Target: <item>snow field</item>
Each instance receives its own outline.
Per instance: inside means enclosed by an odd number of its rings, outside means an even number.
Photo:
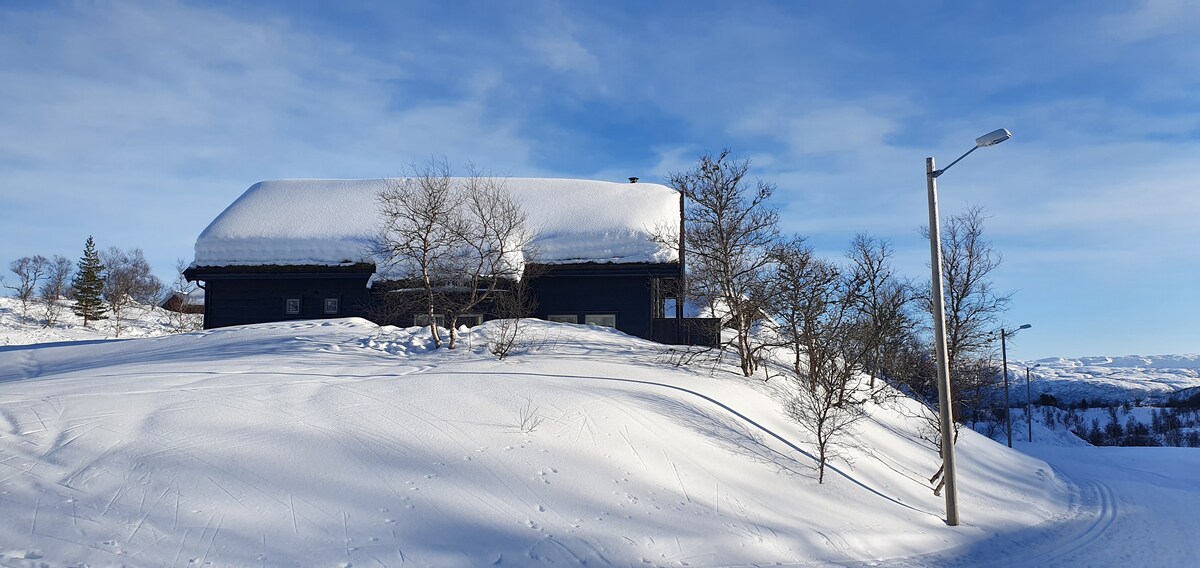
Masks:
[[[8,297],[0,297],[0,347],[11,345],[24,345],[56,342],[113,339],[112,320],[93,322],[87,327],[82,326],[82,320],[71,312],[70,301],[60,302],[62,308],[59,322],[50,326],[43,326],[41,318],[45,308],[40,303],[30,303],[27,316],[22,317],[19,300]],[[179,315],[155,306],[132,305],[122,319],[121,338],[153,337],[175,333],[173,319],[179,319]],[[181,316],[197,327],[202,324],[202,314]]]
[[[499,362],[483,351],[485,327],[471,332],[457,352],[427,352],[421,329],[380,328],[362,319],[257,325],[130,341],[0,348],[0,565],[246,566],[396,566],[559,565],[742,566],[776,563],[917,565],[921,556],[938,549],[953,559],[980,542],[1059,519],[1070,511],[1073,489],[1046,464],[964,431],[959,443],[962,526],[950,529],[942,523],[943,498],[934,496],[927,480],[937,468],[937,453],[914,437],[921,420],[904,418],[890,406],[872,407],[847,451],[853,465],[836,462],[824,485],[817,486],[809,441],[782,413],[773,385],[724,373],[696,373],[659,363],[663,347],[600,328],[533,322],[524,352]],[[542,419],[531,432],[520,428],[522,407]]]
[[[1083,399],[1122,402],[1164,396],[1182,389],[1200,386],[1200,354],[1182,355],[1061,358],[1049,358],[1028,362],[1010,363],[1010,371],[1014,380],[1014,396],[1024,399],[1024,368],[1040,365],[1030,373],[1032,395],[1035,400],[1042,393],[1052,394],[1062,403],[1078,402]]]

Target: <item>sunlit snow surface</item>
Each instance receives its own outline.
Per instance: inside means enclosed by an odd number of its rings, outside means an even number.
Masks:
[[[358,262],[381,262],[371,254],[371,244],[383,226],[378,200],[380,192],[400,180],[377,179],[357,180],[296,180],[266,181],[254,184],[204,230],[196,242],[195,266],[273,265],[333,265]],[[529,228],[536,236],[529,251],[534,261],[546,263],[602,262],[665,262],[677,259],[677,247],[657,243],[651,236],[663,230],[676,230],[679,222],[679,193],[665,186],[649,183],[637,184],[565,179],[509,178],[502,183],[527,215]]]
[[[1200,386],[1200,354],[1180,355],[1062,358],[1050,358],[1016,364],[1010,363],[1010,371],[1018,381],[1018,393],[1024,398],[1024,368],[1036,366],[1030,372],[1032,396],[1036,399],[1042,393],[1051,394],[1063,402],[1077,402],[1083,399],[1121,402],[1138,398],[1160,397],[1181,389]]]
[[[246,566],[339,566],[609,565],[720,566],[781,563],[921,565],[919,558],[937,550],[956,559],[983,542],[1080,515],[1072,512],[1073,486],[1044,464],[964,430],[959,445],[964,526],[945,528],[942,501],[927,483],[939,463],[934,450],[915,435],[925,421],[902,416],[920,410],[903,398],[869,409],[870,415],[844,452],[854,463],[837,462],[823,485],[816,484],[810,440],[782,414],[774,381],[744,380],[722,369],[686,371],[667,364],[663,347],[605,329],[532,322],[520,353],[500,362],[481,348],[489,325],[466,336],[459,351],[431,351],[422,330],[378,327],[360,319],[256,325],[142,340],[0,347],[0,562],[7,565]],[[518,423],[526,406],[542,421],[525,433]]]

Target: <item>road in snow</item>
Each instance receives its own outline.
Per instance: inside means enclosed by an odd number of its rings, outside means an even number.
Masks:
[[[1021,451],[1047,461],[1079,487],[1083,496],[1081,521],[1091,524],[1088,531],[1076,541],[1067,543],[1059,557],[1063,566],[1195,566],[1200,558],[1200,539],[1196,538],[1196,528],[1200,515],[1200,450],[1192,448],[1061,447],[1026,445],[1018,445]]]
[[[1200,519],[1200,482],[1195,477],[1200,468],[1200,449],[1180,448],[1067,447],[1018,443],[1016,449],[1044,460],[1069,484],[1072,494],[1069,509],[1046,521],[1017,531],[1005,531],[970,544],[930,554],[869,564],[894,567],[938,566],[989,567],[1020,567],[1195,566],[1200,555],[1200,541],[1195,536],[1196,521]],[[972,525],[972,510],[962,510],[963,524]]]

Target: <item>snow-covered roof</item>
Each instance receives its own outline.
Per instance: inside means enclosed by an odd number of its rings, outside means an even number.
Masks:
[[[383,224],[377,197],[394,180],[382,179],[350,180],[317,180],[297,179],[258,182],[248,189],[203,231],[196,242],[194,266],[333,265],[362,262],[377,263],[368,249]],[[507,178],[504,185],[528,215],[529,228],[535,233],[536,262],[555,264],[590,262],[668,262],[677,260],[677,249],[656,242],[650,237],[657,229],[679,225],[679,193],[668,187],[650,183],[622,183],[567,179]]]

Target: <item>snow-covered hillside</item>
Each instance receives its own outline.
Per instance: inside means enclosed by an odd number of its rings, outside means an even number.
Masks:
[[[1121,402],[1162,397],[1180,389],[1200,386],[1200,354],[1184,355],[1064,358],[1049,358],[1028,362],[1010,363],[1010,371],[1014,377],[1023,379],[1025,367],[1034,367],[1031,372],[1031,388],[1035,399],[1042,393],[1051,394],[1063,403],[1078,402],[1083,399]],[[1018,399],[1023,400],[1024,386],[1018,383]]]
[[[963,526],[945,527],[942,498],[933,494],[928,481],[940,460],[915,434],[923,420],[903,417],[920,410],[906,399],[871,408],[847,452],[853,465],[838,462],[823,486],[816,483],[811,441],[782,413],[774,382],[748,381],[728,372],[688,371],[664,363],[661,346],[605,329],[533,322],[523,352],[499,362],[482,348],[488,325],[467,335],[463,350],[430,352],[422,331],[378,327],[361,319],[259,325],[128,341],[0,347],[0,564],[18,566],[400,566],[555,565],[742,566],[778,563],[923,565],[1011,558],[1044,559],[1069,552],[1054,539],[1085,533],[1077,488],[1041,462],[964,430],[958,444]]]
[[[59,313],[59,321],[49,326],[44,325],[44,306],[36,303],[30,304],[23,318],[19,300],[9,297],[0,297],[0,346],[58,342],[109,339],[114,338],[113,322],[109,320],[93,322],[85,328],[81,319],[70,311],[70,302],[63,301]],[[134,305],[127,309],[121,324],[120,338],[154,337],[179,332],[181,328],[194,329],[200,327],[203,316],[196,314],[179,314],[152,306]]]

